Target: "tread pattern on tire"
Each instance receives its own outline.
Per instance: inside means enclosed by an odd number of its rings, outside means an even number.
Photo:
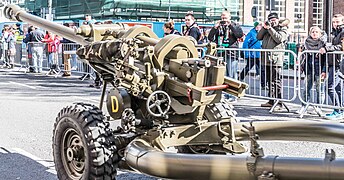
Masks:
[[[220,103],[216,103],[208,105],[207,107],[204,115],[208,118],[208,120],[212,122],[217,121],[220,119],[232,118],[236,118],[235,117],[237,113],[234,109],[233,105],[223,102],[218,102]],[[209,114],[213,115],[211,116],[207,115]],[[210,112],[207,112],[208,111]]]
[[[64,169],[59,150],[59,143],[61,139],[55,136],[62,133],[58,128],[60,123],[65,123],[73,121],[81,128],[77,129],[81,131],[79,135],[84,137],[86,141],[84,145],[89,158],[87,163],[89,168],[85,167],[85,171],[89,171],[84,173],[82,179],[95,179],[97,180],[114,179],[117,173],[116,166],[120,159],[117,153],[117,149],[113,139],[115,139],[108,123],[104,121],[104,115],[100,109],[93,105],[80,103],[76,103],[75,105],[64,108],[59,112],[54,125],[53,140],[53,151],[56,170],[58,171],[58,179],[69,179]]]

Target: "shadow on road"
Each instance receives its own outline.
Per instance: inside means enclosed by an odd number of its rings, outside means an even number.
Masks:
[[[2,147],[0,147],[0,175],[1,179],[6,179],[10,180],[19,179],[37,179],[52,180],[56,180],[57,176],[53,172],[49,172],[49,170],[53,171],[53,170],[49,168],[54,168],[52,167],[46,167],[34,160],[21,154],[15,152],[13,153]]]

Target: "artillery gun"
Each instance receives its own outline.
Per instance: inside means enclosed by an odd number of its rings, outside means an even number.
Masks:
[[[160,39],[147,27],[139,26],[128,29],[120,24],[83,26],[75,31],[29,14],[14,5],[7,5],[4,10],[6,17],[13,20],[22,21],[35,25],[84,45],[76,53],[98,72],[104,82],[99,108],[94,105],[79,103],[63,108],[57,116],[53,134],[53,152],[55,165],[59,179],[115,179],[118,168],[138,171],[153,176],[172,179],[256,179],[265,180],[284,179],[342,179],[344,175],[344,159],[336,158],[334,151],[327,151],[325,159],[294,157],[285,158],[277,156],[266,156],[256,140],[283,140],[311,141],[344,144],[344,126],[340,124],[305,122],[283,122],[277,121],[246,123],[237,122],[233,108],[221,99],[222,93],[226,92],[238,96],[242,96],[247,84],[225,77],[225,65],[222,59],[215,57],[215,46],[209,43],[205,58],[199,58],[195,45],[186,37],[170,35]],[[249,153],[245,153],[247,148],[239,142],[250,140]],[[175,147],[179,153],[165,152],[168,147]],[[104,99],[106,99],[107,115],[102,112]]]

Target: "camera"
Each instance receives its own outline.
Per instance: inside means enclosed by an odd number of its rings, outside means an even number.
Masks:
[[[220,21],[221,26],[222,25],[226,24],[226,21]]]
[[[265,25],[267,26],[271,26],[271,22],[267,20],[266,22],[265,20]]]

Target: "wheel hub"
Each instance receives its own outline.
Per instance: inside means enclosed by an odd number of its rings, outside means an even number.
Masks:
[[[83,176],[82,175],[84,171],[85,166],[85,162],[86,156],[84,151],[84,147],[82,143],[81,137],[78,134],[74,129],[70,129],[65,132],[63,140],[63,145],[61,148],[62,158],[63,164],[65,168],[67,173],[71,179],[78,179]]]
[[[160,106],[161,105],[161,101],[160,100],[156,100],[155,104],[156,106]]]
[[[76,147],[69,147],[66,152],[66,157],[69,162],[75,160],[79,160],[83,158],[83,154],[84,152],[83,148],[79,146],[74,146]]]

